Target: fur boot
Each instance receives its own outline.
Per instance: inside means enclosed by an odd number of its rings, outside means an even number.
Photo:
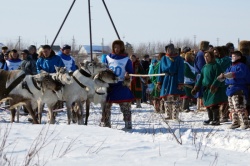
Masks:
[[[123,102],[125,103],[121,103],[119,104],[120,106],[121,111],[123,114],[124,119],[123,119],[125,122],[125,129],[132,129],[132,122],[131,107],[131,103],[127,102]]]
[[[246,110],[241,110],[243,111],[238,112],[239,116],[240,128],[243,129],[247,129],[249,127],[248,118],[248,114]]]
[[[226,122],[228,122],[229,116],[228,104],[227,103],[225,104],[220,105],[219,112],[220,110],[220,117],[221,117],[220,121],[221,123]]]
[[[234,129],[240,127],[239,118],[238,113],[236,112],[232,112],[231,116],[232,114],[232,123],[229,127],[229,129]]]
[[[104,127],[108,127],[111,128],[111,109],[112,103],[107,103],[106,102],[105,107],[102,112],[102,116],[100,126]]]

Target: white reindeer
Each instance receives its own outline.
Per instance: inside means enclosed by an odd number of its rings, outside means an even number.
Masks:
[[[52,125],[55,121],[55,119],[52,113],[53,104],[62,98],[62,83],[64,84],[71,83],[71,78],[67,72],[63,73],[63,70],[58,70],[58,68],[55,69],[57,69],[57,73],[49,75],[48,73],[42,73],[34,76],[28,75],[26,75],[22,81],[8,94],[8,96],[11,100],[10,101],[11,108],[10,106],[11,114],[11,122],[14,122],[15,114],[16,112],[14,108],[21,105],[25,105],[25,106],[29,112],[29,113],[32,117],[34,125],[35,124],[41,123],[41,107],[45,102],[48,106],[49,114],[51,118],[50,117],[50,122]],[[38,109],[38,121],[35,115],[34,111],[37,107]],[[7,80],[7,87],[9,83]],[[67,68],[64,68],[65,72]]]

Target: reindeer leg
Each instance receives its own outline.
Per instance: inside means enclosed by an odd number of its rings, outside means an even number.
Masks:
[[[48,117],[49,115],[48,120],[49,124],[55,124],[55,118],[52,107],[48,107]]]
[[[37,107],[38,115],[38,121],[40,125],[42,123],[41,119],[42,121],[42,115],[43,103],[42,105],[41,101],[36,102],[38,103],[38,109]]]
[[[17,121],[15,122],[19,123],[19,116],[21,107],[20,106],[16,109]]]
[[[11,112],[11,118],[10,122],[12,123],[16,121],[15,120],[16,109],[12,109],[10,110]]]
[[[84,124],[83,117],[84,112],[82,103],[79,101],[78,100],[78,104],[79,108],[77,113],[78,115],[78,125],[83,125]]]
[[[67,100],[66,105],[67,111],[68,125],[70,125],[72,118],[71,106],[72,108],[74,106],[74,102],[68,102]],[[72,111],[74,111],[73,108],[72,109]]]
[[[29,100],[27,103],[26,101],[26,106],[25,106],[31,116],[33,120],[33,124],[39,124],[37,118],[33,109],[32,108],[31,103]]]
[[[84,124],[87,125],[88,121],[89,113],[90,106],[90,102],[88,98],[86,101],[86,109],[85,122]]]

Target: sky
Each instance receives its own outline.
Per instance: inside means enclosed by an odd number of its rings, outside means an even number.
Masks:
[[[63,112],[58,112],[55,125],[46,125],[47,117],[44,111],[41,125],[32,125],[27,120],[27,116],[20,116],[20,123],[14,123],[10,126],[10,112],[0,109],[0,131],[1,153],[0,162],[2,166],[6,160],[11,162],[5,165],[25,165],[25,161],[31,161],[30,165],[61,166],[160,166],[249,166],[250,150],[250,144],[249,140],[250,134],[249,129],[245,130],[239,129],[232,130],[228,128],[231,123],[225,123],[219,126],[203,125],[202,121],[208,117],[206,112],[180,112],[181,123],[171,120],[167,122],[174,132],[169,132],[167,124],[163,120],[162,115],[155,113],[152,106],[147,104],[142,103],[142,108],[134,108],[137,106],[132,104],[132,112],[133,130],[123,130],[124,124],[123,117],[118,104],[113,104],[112,109],[111,124],[111,128],[101,127],[99,125],[101,117],[100,104],[96,105],[91,105],[91,108],[88,126],[73,124],[67,125],[67,117],[66,110]],[[181,145],[177,142],[172,133],[174,133]],[[10,131],[5,140],[6,131]],[[35,151],[34,156],[28,154]]]
[[[189,39],[198,43],[202,40],[207,40],[214,45],[224,45],[228,42],[233,42],[237,48],[238,39],[243,40],[250,40],[250,35],[249,30],[250,22],[248,21],[250,1],[246,0],[211,0],[207,1],[201,0],[132,0],[105,0],[106,3],[117,29],[121,39],[134,45],[141,43],[154,42],[162,42],[175,41],[185,39]],[[7,43],[8,41],[17,42],[20,36],[22,42],[29,44],[41,45],[46,43],[51,44],[69,8],[73,1],[71,0],[1,0],[0,12],[1,16],[0,37],[0,43]],[[76,0],[75,4],[64,25],[55,43],[59,45],[68,44],[72,44],[73,36],[77,45],[88,45],[89,43],[88,0]],[[105,46],[113,42],[117,37],[101,0],[91,0],[92,31],[93,45],[101,45],[103,39]]]

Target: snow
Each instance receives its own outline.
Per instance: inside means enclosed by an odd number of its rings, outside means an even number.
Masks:
[[[13,165],[24,165],[30,160],[30,165],[41,165],[80,166],[84,165],[121,166],[143,166],[174,165],[178,166],[187,165],[198,166],[205,165],[209,166],[216,165],[225,165],[229,166],[234,165],[250,165],[250,129],[244,130],[239,129],[233,130],[227,129],[231,122],[217,126],[203,126],[202,121],[207,118],[206,112],[192,112],[180,114],[181,122],[173,121],[169,121],[165,122],[160,114],[154,113],[152,105],[146,104],[142,104],[142,108],[136,108],[132,105],[133,130],[124,130],[123,116],[118,105],[114,104],[112,108],[112,128],[99,127],[101,115],[100,106],[91,105],[91,112],[88,126],[80,126],[75,124],[67,125],[67,121],[66,112],[60,112],[56,118],[57,122],[54,126],[46,124],[46,116],[44,113],[42,125],[32,125],[27,120],[27,116],[20,116],[20,123],[9,124],[10,116],[9,112],[2,110],[0,112],[0,137],[0,165],[3,165],[5,158]],[[169,130],[167,123],[170,125],[177,138],[175,139],[173,135]],[[6,139],[3,136],[10,131]],[[38,149],[42,150],[34,150],[34,146]],[[6,141],[5,147],[2,145]],[[182,143],[180,145],[177,140]]]

